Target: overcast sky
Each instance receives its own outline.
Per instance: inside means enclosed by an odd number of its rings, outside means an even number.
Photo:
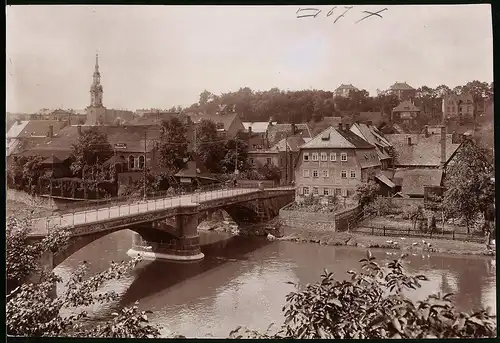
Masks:
[[[476,79],[489,82],[493,81],[493,43],[490,5],[424,6],[355,6],[335,24],[334,19],[346,9],[339,5],[328,18],[329,6],[316,6],[323,11],[315,18],[296,18],[297,6],[19,6],[7,7],[7,110],[11,112],[34,112],[43,107],[84,109],[90,102],[89,90],[92,80],[96,51],[98,51],[104,92],[103,102],[106,107],[130,109],[158,107],[169,108],[173,105],[188,105],[198,101],[199,94],[205,89],[217,94],[247,86],[255,90],[266,90],[273,87],[295,90],[311,88],[333,90],[342,83],[350,83],[375,95],[377,88],[386,89],[396,81],[405,81],[416,88],[422,85],[434,86],[446,84],[452,87]],[[355,24],[362,17],[365,10],[379,10],[387,7],[381,18],[372,17]]]

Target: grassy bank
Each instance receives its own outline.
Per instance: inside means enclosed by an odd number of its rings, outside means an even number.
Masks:
[[[52,211],[42,207],[36,207],[26,204],[22,202],[11,200],[6,200],[6,215],[7,217],[11,216],[15,216],[21,219],[31,217],[42,217],[47,215],[51,215]]]
[[[285,236],[277,239],[302,243],[315,243],[323,245],[342,246],[350,246],[364,248],[381,248],[399,250],[407,252],[428,252],[467,255],[482,255],[491,256],[496,253],[493,251],[488,251],[485,244],[439,239],[425,239],[424,241],[429,244],[424,244],[422,238],[410,237],[406,237],[373,236],[347,232],[309,231],[289,229],[285,231]]]

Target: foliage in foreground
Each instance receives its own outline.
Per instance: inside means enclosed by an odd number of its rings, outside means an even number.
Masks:
[[[39,258],[45,253],[61,251],[68,242],[69,234],[63,230],[55,230],[38,243],[27,244],[27,236],[31,229],[27,221],[10,217],[7,221],[7,242],[6,273],[9,289],[6,298],[6,319],[7,334],[15,336],[61,336],[72,337],[137,338],[160,337],[159,328],[149,324],[146,311],[140,311],[137,306],[123,308],[111,319],[94,327],[84,326],[82,319],[91,316],[84,310],[88,306],[113,302],[119,298],[115,292],[104,292],[102,289],[108,281],[119,279],[125,276],[136,266],[140,259],[118,263],[112,262],[108,269],[93,276],[88,276],[89,264],[84,261],[80,267],[69,278],[66,291],[62,294],[53,297],[57,283],[63,281],[52,272],[44,273],[38,266]],[[28,278],[35,273],[41,273],[36,283],[31,283]]]
[[[348,271],[352,279],[344,281],[336,281],[332,273],[325,271],[320,282],[291,293],[287,297],[287,304],[283,309],[285,313],[285,323],[280,331],[272,336],[243,328],[239,328],[231,332],[231,338],[322,338],[335,339],[356,338],[360,339],[395,338],[415,339],[422,338],[490,338],[496,336],[496,317],[487,310],[470,314],[456,310],[451,299],[453,294],[428,296],[424,301],[415,302],[406,297],[403,291],[420,288],[420,282],[428,280],[424,275],[410,276],[405,272],[402,261],[404,256],[389,263],[387,273],[368,252],[367,258],[361,260],[362,272]]]

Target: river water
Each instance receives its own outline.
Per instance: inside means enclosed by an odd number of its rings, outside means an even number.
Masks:
[[[164,327],[162,334],[173,332],[190,337],[228,337],[230,331],[241,325],[254,329],[265,331],[271,323],[276,323],[275,329],[283,322],[282,308],[285,303],[285,296],[295,288],[286,281],[303,284],[318,282],[324,267],[333,272],[340,278],[347,277],[346,271],[359,268],[358,261],[366,256],[366,250],[350,247],[334,247],[315,244],[280,241],[270,242],[260,237],[241,237],[212,232],[201,232],[202,251],[205,255],[205,260],[190,263],[142,262],[129,277],[111,283],[105,287],[122,295],[119,303],[94,308],[98,320],[109,317],[118,307],[131,305],[139,299],[139,308],[152,310],[151,321]],[[424,273],[430,280],[409,296],[416,300],[423,299],[428,294],[438,292],[456,294],[455,301],[459,310],[473,310],[489,306],[496,312],[496,272],[495,259],[490,257],[467,257],[447,255],[410,255],[407,260],[407,268],[410,273]],[[125,230],[101,238],[72,255],[54,270],[65,280],[83,259],[90,263],[90,273],[101,271],[109,267],[109,262],[128,259],[126,252],[131,246],[133,231]],[[395,257],[385,250],[372,250],[373,255],[385,263]],[[63,291],[65,285],[59,285],[58,293]]]

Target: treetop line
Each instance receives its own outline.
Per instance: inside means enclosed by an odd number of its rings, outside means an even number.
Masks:
[[[323,10],[316,8],[299,8],[296,12],[298,19],[303,18],[310,18],[308,17],[316,18]],[[370,17],[375,16],[380,18],[384,18],[380,14],[380,13],[389,9],[385,8],[374,12],[368,11],[362,11],[362,13],[366,14],[364,17],[354,23],[356,24]],[[345,17],[345,15],[355,6],[344,6],[345,10],[342,14],[338,15],[334,21],[335,24],[340,18]],[[335,6],[327,13],[326,18],[332,15],[337,6]],[[301,12],[305,12],[304,14],[300,14]]]

